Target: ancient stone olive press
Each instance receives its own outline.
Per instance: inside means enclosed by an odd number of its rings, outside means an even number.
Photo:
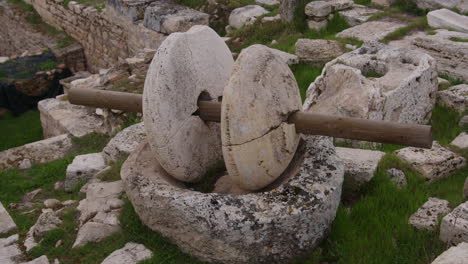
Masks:
[[[426,126],[337,117],[303,112],[299,90],[293,74],[287,65],[277,58],[267,46],[255,45],[244,49],[235,62],[227,45],[213,30],[205,26],[194,26],[188,32],[171,34],[158,49],[148,72],[143,96],[98,90],[72,89],[69,93],[70,103],[132,111],[142,111],[148,140],[133,152],[124,164],[121,173],[127,195],[141,219],[147,226],[173,241],[184,251],[208,262],[225,263],[284,263],[299,255],[308,253],[323,239],[335,216],[340,200],[344,169],[342,161],[337,157],[331,140],[328,136],[430,148],[432,143],[431,128]],[[186,184],[203,180],[209,168],[222,161],[224,157],[227,173],[217,181],[213,193],[202,193],[189,189]]]

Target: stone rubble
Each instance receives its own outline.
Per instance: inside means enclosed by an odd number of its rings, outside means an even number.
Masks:
[[[300,61],[307,63],[314,64],[322,64],[328,62],[341,55],[345,53],[345,49],[342,43],[334,40],[308,39],[298,39],[295,45],[295,50],[296,54]]]
[[[448,177],[452,172],[466,165],[466,160],[461,156],[441,146],[438,142],[434,141],[431,149],[426,149],[411,147],[405,148],[395,151],[395,154],[400,158],[409,163],[419,172],[420,172],[425,179],[430,182]]]
[[[451,212],[443,218],[441,223],[440,230],[440,239],[445,243],[452,245],[456,245],[462,242],[468,242],[468,200],[458,206]]]
[[[130,242],[127,242],[124,247],[113,252],[107,257],[104,260],[101,264],[136,264],[139,262],[143,261],[152,257],[152,252],[145,247],[144,245]]]
[[[64,183],[64,189],[67,191],[72,191],[75,187],[81,183],[85,183],[98,173],[100,171],[106,167],[106,166],[102,153],[91,153],[93,154],[88,154],[76,156],[66,170],[66,177]]]
[[[431,264],[467,264],[468,262],[468,243],[463,242],[455,246],[451,247],[436,258]]]
[[[354,4],[351,9],[350,9],[339,11],[340,16],[344,18],[347,23],[351,26],[356,26],[363,23],[367,22],[368,19],[374,15],[378,13],[383,12],[381,10],[367,7],[362,5]]]
[[[254,23],[257,19],[259,17],[268,13],[269,13],[266,9],[258,5],[249,5],[247,6],[241,7],[234,9],[231,13],[229,17],[229,25],[234,28],[238,29],[246,25],[249,25]]]
[[[374,41],[378,41],[382,40],[389,34],[407,25],[400,21],[369,21],[371,22],[366,22],[344,30],[336,35],[337,37],[344,38],[356,38],[365,42]]]
[[[427,14],[427,18],[429,26],[433,28],[439,28],[450,29],[464,33],[468,33],[468,17],[459,14],[450,10],[446,9],[442,9],[438,10],[432,11]]]
[[[407,185],[407,181],[406,176],[404,172],[400,170],[395,168],[390,168],[392,169],[388,169],[387,172],[386,172],[392,182],[394,182],[397,186],[397,187],[401,189],[403,187]]]
[[[450,144],[451,145],[461,149],[465,149],[468,148],[468,133],[464,132],[463,132],[455,138]]]
[[[432,197],[422,205],[414,214],[409,217],[409,223],[418,229],[423,230],[428,230],[433,231],[437,229],[438,219],[441,216],[450,212],[450,208],[448,207],[449,203],[448,201]]]
[[[86,198],[79,202],[77,209],[81,212],[78,220],[79,224],[79,230],[75,241],[72,247],[74,248],[83,246],[89,242],[98,242],[112,234],[121,230],[119,219],[120,213],[123,206],[123,201],[119,198],[123,191],[122,181],[111,182],[92,183],[87,187],[86,194]]]
[[[452,87],[446,90],[440,91],[437,93],[439,102],[444,105],[453,109],[454,109],[460,113],[463,113],[468,107],[468,85],[464,84],[460,84]]]
[[[17,229],[17,227],[15,223],[1,202],[0,203],[0,235],[4,235],[9,233]]]
[[[45,234],[51,230],[59,227],[62,223],[62,221],[52,209],[43,209],[41,214],[38,218],[35,224],[31,227],[26,236],[24,243],[27,252],[28,252],[39,244]]]
[[[23,254],[18,244],[19,237],[18,234],[15,234],[10,236],[6,238],[0,238],[0,263],[5,264],[17,264],[20,260],[24,258]]]
[[[13,148],[0,152],[0,170],[11,168],[19,168],[23,161],[27,159],[33,164],[45,163],[48,162],[65,157],[68,154],[72,147],[72,143],[71,138],[65,134],[63,135],[57,136],[38,141],[14,148]]]
[[[111,162],[115,162],[122,159],[127,157],[138,145],[146,139],[146,133],[143,122],[136,124],[131,126],[124,129],[120,132],[115,135],[104,148],[102,152],[106,164],[110,164]]]
[[[48,259],[48,258],[44,255],[42,256],[30,261],[21,263],[22,264],[50,264],[49,260]]]
[[[53,210],[57,209],[63,205],[59,200],[55,199],[46,199],[44,202],[44,206],[47,208],[53,209]]]

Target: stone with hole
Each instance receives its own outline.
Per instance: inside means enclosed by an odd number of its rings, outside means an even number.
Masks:
[[[199,181],[209,168],[222,158],[219,124],[204,121],[193,114],[198,110],[197,103],[198,99],[217,101],[221,99],[224,87],[230,75],[233,63],[233,59],[230,51],[224,41],[211,28],[204,26],[195,26],[185,33],[172,33],[161,45],[153,60],[147,75],[143,97],[144,124],[147,134],[147,138],[158,160],[166,171],[179,180],[190,182]]]
[[[289,115],[301,109],[301,100],[298,87],[293,74],[287,65],[276,57],[274,53],[267,47],[262,45],[254,45],[242,51],[234,66],[229,82],[224,90],[221,114],[221,131],[223,155],[229,176],[243,189],[253,191],[263,188],[274,181],[286,168],[294,155],[298,143],[299,137],[296,133],[294,125],[286,123]]]

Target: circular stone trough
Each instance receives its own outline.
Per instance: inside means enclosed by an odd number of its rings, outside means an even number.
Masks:
[[[163,170],[152,152],[148,143],[143,143],[129,157],[122,167],[121,173],[127,195],[144,224],[171,240],[182,250],[204,261],[220,263],[282,263],[309,252],[324,238],[336,214],[340,199],[344,173],[343,164],[336,154],[331,140],[325,137],[307,136],[301,140],[296,154],[287,170],[272,184],[260,192],[239,195],[214,193],[201,193],[186,188],[184,183],[176,180]]]

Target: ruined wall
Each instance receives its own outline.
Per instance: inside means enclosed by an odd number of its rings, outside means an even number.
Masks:
[[[89,70],[96,73],[100,68],[108,68],[122,59],[133,56],[140,50],[147,48],[157,49],[166,36],[163,34],[147,29],[141,24],[135,24],[127,18],[120,15],[111,7],[107,7],[101,13],[92,7],[87,7],[72,1],[66,7],[61,4],[64,0],[31,0],[31,3],[45,22],[64,31],[79,42],[83,46]]]

